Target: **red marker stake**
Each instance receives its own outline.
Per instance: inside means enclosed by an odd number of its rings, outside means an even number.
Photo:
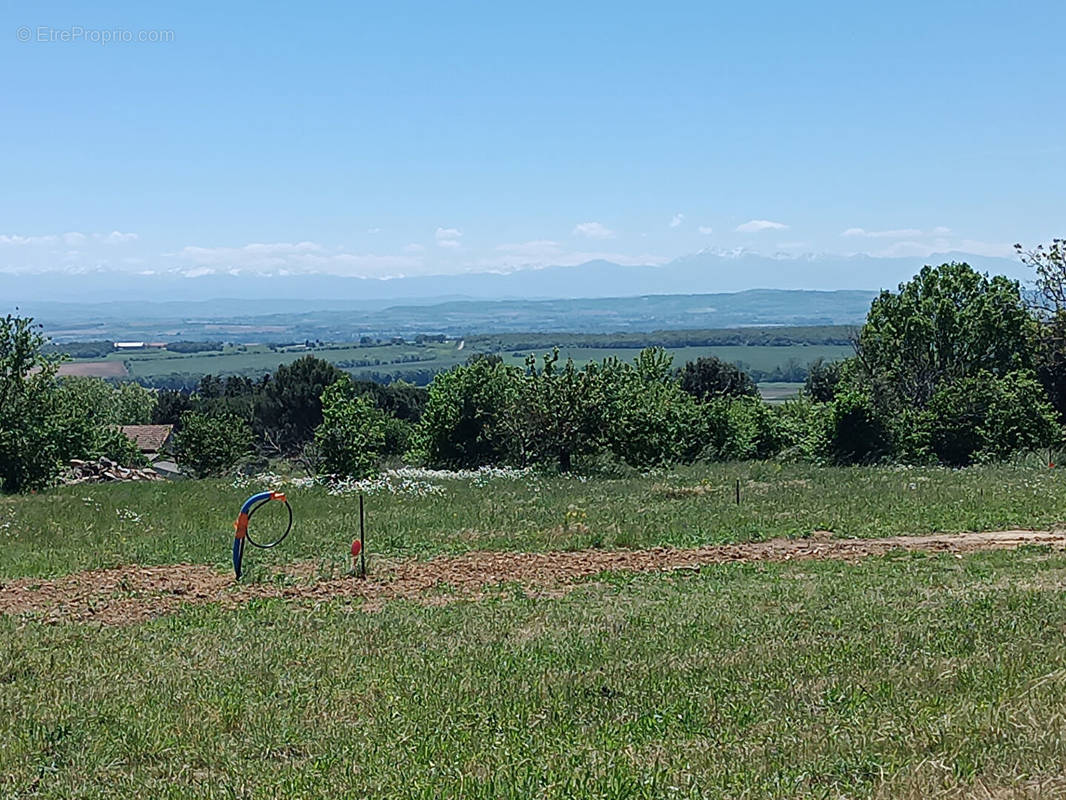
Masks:
[[[357,539],[352,541],[351,548],[351,571],[353,575],[356,571],[356,560],[362,549],[361,541]]]

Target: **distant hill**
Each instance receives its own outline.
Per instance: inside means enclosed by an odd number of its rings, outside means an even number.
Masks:
[[[196,313],[179,303],[139,304],[134,308],[129,303],[77,305],[40,303],[29,309],[56,340],[223,340],[235,342],[354,341],[364,336],[413,338],[416,334],[443,334],[450,337],[527,332],[615,333],[789,325],[816,326],[861,324],[875,293],[870,291],[759,290],[732,293],[669,295],[590,299],[463,301],[418,305],[395,305],[387,308],[260,313],[254,303],[236,309],[231,303],[214,310],[209,304],[193,304]]]
[[[879,258],[863,255],[842,256],[822,254],[797,257],[775,257],[746,253],[701,252],[679,258],[663,266],[625,266],[605,261],[592,261],[576,266],[517,270],[505,273],[487,272],[388,279],[371,279],[321,274],[295,275],[212,274],[187,278],[179,271],[144,274],[102,271],[69,274],[58,271],[33,274],[0,273],[0,295],[5,306],[31,308],[42,302],[95,303],[124,301],[139,304],[143,302],[200,302],[220,298],[255,302],[255,309],[228,302],[229,313],[380,308],[400,302],[453,300],[529,300],[718,293],[764,288],[819,290],[892,288],[918,271],[923,264],[963,259],[983,271],[1027,278],[1024,268],[1014,260],[959,253],[936,254],[927,258]],[[217,305],[202,310],[212,315],[219,310]]]

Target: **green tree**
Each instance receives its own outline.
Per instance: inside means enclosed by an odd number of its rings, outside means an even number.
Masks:
[[[521,457],[515,451],[518,440],[507,428],[513,424],[521,378],[521,371],[487,359],[478,359],[436,376],[430,385],[427,403],[419,424],[417,438],[420,452],[430,466],[448,468],[467,468],[501,463]]]
[[[758,397],[758,388],[750,376],[735,365],[723,361],[716,357],[700,357],[695,361],[687,362],[680,370],[681,389],[703,402],[722,397]]]
[[[595,368],[578,370],[570,358],[559,368],[559,355],[557,349],[543,357],[543,366],[538,370],[534,355],[527,358],[527,374],[521,379],[513,425],[508,427],[518,444],[524,462],[555,464],[563,471],[570,471],[575,457],[594,452],[599,444],[599,419],[597,414],[600,389]]]
[[[900,285],[898,293],[884,292],[874,300],[857,342],[857,356],[863,377],[882,413],[895,413],[904,408],[925,408],[941,385],[972,376],[982,371],[999,376],[1032,366],[1030,345],[1033,322],[1021,299],[1019,284],[1002,276],[989,277],[976,272],[968,264],[952,263],[934,267],[925,266],[913,280]]]
[[[175,437],[177,455],[181,466],[188,469],[198,478],[225,474],[248,456],[252,442],[252,432],[246,421],[235,415],[227,413],[211,415],[190,411],[181,416],[181,429]]]
[[[345,373],[327,361],[308,355],[289,364],[280,366],[269,381],[265,382],[261,395],[257,399],[254,415],[264,435],[269,437],[284,452],[294,451],[313,438],[315,429],[323,422],[322,394],[327,387],[346,377]]]
[[[154,415],[158,399],[157,393],[136,383],[130,382],[122,382],[114,390],[114,406],[113,415],[115,425],[141,425],[150,424]]]
[[[7,315],[0,322],[0,488],[7,492],[21,492],[45,487],[55,479],[67,459],[83,454],[87,441],[91,441],[91,428],[85,418],[58,394],[55,376],[62,355],[42,353],[45,339],[31,318]]]
[[[1038,327],[1035,338],[1035,364],[1037,376],[1044,387],[1061,420],[1066,420],[1066,239],[1054,239],[1049,244],[1026,250],[1019,244],[1014,245],[1023,263],[1033,269],[1036,294],[1030,299],[1037,312]]]
[[[819,358],[809,365],[804,387],[804,394],[815,402],[831,402],[834,398],[843,376],[844,361],[827,361],[823,358]]]
[[[1038,295],[1034,304],[1042,310],[1054,314],[1066,311],[1066,239],[1056,238],[1047,245],[1040,245],[1027,251],[1020,243],[1014,246],[1023,264],[1033,269],[1035,273],[1035,283]]]
[[[123,383],[115,386],[99,378],[75,376],[59,379],[59,390],[64,398],[83,413],[97,425],[137,425],[150,423],[156,406],[156,393],[135,383]]]
[[[328,386],[322,394],[323,421],[315,431],[315,440],[321,460],[321,467],[327,474],[358,479],[366,478],[376,473],[386,446],[387,417],[368,396],[354,394],[351,382],[346,379]]]
[[[606,359],[598,369],[601,391],[599,426],[603,443],[610,453],[630,466],[644,468],[672,462],[686,462],[695,459],[707,444],[704,415],[695,399],[681,389],[671,367],[671,356],[661,348],[647,348],[638,355],[633,364],[624,363],[614,358]]]

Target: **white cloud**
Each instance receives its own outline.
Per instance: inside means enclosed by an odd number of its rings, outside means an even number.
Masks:
[[[586,238],[595,239],[609,239],[615,237],[615,232],[599,222],[591,221],[577,224],[573,229],[572,234]]]
[[[188,246],[176,253],[165,254],[177,261],[187,277],[195,277],[220,271],[229,271],[232,275],[244,272],[252,274],[304,274],[319,273],[353,275],[368,277],[392,277],[420,270],[424,263],[418,255],[388,255],[351,253],[310,241],[293,243],[254,243],[238,247],[217,247],[211,248]]]
[[[535,240],[521,243],[501,244],[496,247],[496,251],[524,257],[535,258],[550,258],[562,252],[561,246],[556,242],[548,240]]]
[[[683,213],[676,213],[669,223],[669,228],[678,228],[684,221],[685,217]]]
[[[460,239],[463,235],[460,229],[438,227],[435,232],[435,236],[436,242],[439,247],[450,248],[456,248],[460,247]]]
[[[90,234],[74,231],[68,232],[58,235],[54,234],[31,236],[24,236],[15,234],[7,235],[0,234],[0,244],[27,246],[58,243],[60,241],[69,246],[80,245],[87,242],[90,238],[98,242],[109,244],[128,242],[138,239],[138,235],[134,233],[123,233],[116,230],[109,233],[94,233]]]
[[[417,243],[411,243],[404,246],[403,249],[404,252],[413,253],[419,253],[423,252],[426,248],[422,245]]]
[[[56,242],[58,237],[54,235],[30,236],[23,236],[15,234],[8,235],[0,234],[0,244],[7,245],[16,245],[20,246],[44,244],[48,244]]]
[[[859,227],[853,227],[847,229],[840,234],[843,237],[881,238],[902,239],[920,237],[924,234],[918,229],[898,229],[874,231],[869,231]],[[947,230],[939,228],[933,231],[935,233]]]
[[[788,225],[778,222],[767,220],[755,220],[753,219],[736,227],[736,232],[752,233],[771,230],[787,229]]]
[[[137,234],[133,233],[123,233],[115,230],[108,234],[93,234],[94,238],[105,243],[112,244],[123,243],[137,240],[139,238]]]
[[[700,225],[698,229],[698,232],[703,235],[711,235],[713,232],[713,228],[709,226],[704,226]]]

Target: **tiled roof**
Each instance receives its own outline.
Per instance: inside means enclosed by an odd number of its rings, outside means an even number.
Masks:
[[[121,427],[122,432],[136,443],[140,450],[147,453],[159,452],[163,447],[173,431],[173,425],[129,425]]]

